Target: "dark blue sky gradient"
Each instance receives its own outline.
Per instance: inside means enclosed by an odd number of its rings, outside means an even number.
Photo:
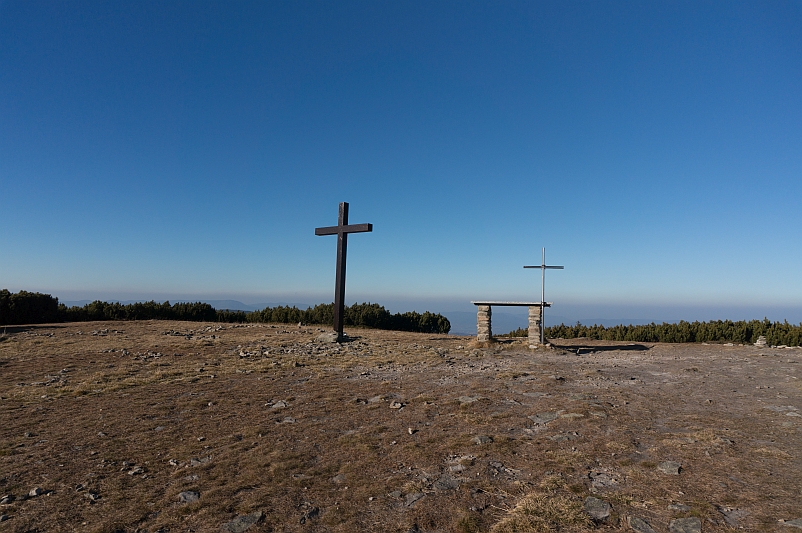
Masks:
[[[549,299],[577,306],[693,306],[746,309],[797,308],[802,321],[802,9],[800,2],[568,2],[362,2],[0,2],[0,184],[6,228],[0,263],[0,286],[46,291],[67,299],[230,297],[246,301],[321,301],[332,297],[334,239],[314,238],[313,227],[335,223],[337,202],[350,201],[353,222],[374,222],[374,234],[353,237],[349,254],[349,298],[446,307],[477,298],[530,298],[539,294],[539,278],[520,267],[539,260],[541,245],[567,270],[549,277]]]

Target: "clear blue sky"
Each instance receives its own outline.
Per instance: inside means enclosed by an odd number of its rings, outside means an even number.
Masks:
[[[336,224],[338,201],[351,203],[351,222],[373,222],[374,232],[349,239],[348,300],[387,302],[391,307],[470,308],[469,299],[539,299],[539,273],[520,267],[538,262],[544,245],[549,262],[567,266],[547,276],[547,299],[555,301],[555,313],[640,313],[639,317],[686,308],[715,309],[720,318],[802,319],[802,2],[98,2],[0,1],[0,185],[3,228],[0,249],[0,287],[33,290],[69,299],[232,298],[247,302],[332,301],[335,238],[314,236],[314,227]]]

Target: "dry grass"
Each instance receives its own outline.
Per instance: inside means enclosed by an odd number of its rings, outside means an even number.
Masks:
[[[592,523],[583,509],[582,499],[570,491],[563,480],[557,476],[549,476],[541,484],[539,490],[531,492],[519,499],[516,505],[505,514],[491,529],[491,533],[537,533],[553,531],[574,532],[585,531],[591,528]]]
[[[261,510],[266,517],[248,531],[405,532],[571,531],[621,528],[625,516],[643,516],[663,532],[676,514],[667,504],[686,501],[705,522],[705,531],[727,530],[717,506],[748,509],[743,527],[756,530],[796,516],[802,485],[802,466],[796,458],[802,417],[787,416],[788,406],[802,407],[792,365],[777,379],[774,357],[753,358],[748,368],[732,358],[750,356],[751,347],[703,347],[712,355],[700,357],[697,345],[657,346],[641,352],[616,343],[596,343],[595,354],[578,357],[569,341],[556,349],[531,352],[515,342],[476,348],[467,337],[353,330],[356,340],[342,345],[316,344],[317,327],[141,322],[137,323],[91,323],[9,328],[0,345],[0,497],[11,494],[16,500],[0,507],[3,531],[81,531],[96,532],[215,531],[236,516]],[[613,505],[613,518],[602,524],[590,524],[581,510],[582,500],[593,492]],[[681,476],[662,475],[655,466],[668,459],[682,463]],[[198,503],[180,503],[179,493],[190,490],[201,493]],[[539,426],[529,416],[552,413],[555,419]],[[25,498],[33,487],[41,487],[48,495]],[[607,487],[598,483],[601,473],[616,481]]]

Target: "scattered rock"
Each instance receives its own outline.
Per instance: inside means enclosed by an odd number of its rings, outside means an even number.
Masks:
[[[748,511],[740,509],[724,508],[719,507],[718,510],[723,516],[726,523],[730,526],[734,528],[739,528],[739,521],[750,513]]]
[[[555,412],[544,412],[527,417],[531,420],[537,425],[545,425],[554,420],[558,418],[558,414]]]
[[[200,498],[200,494],[195,491],[185,491],[180,493],[178,498],[180,502],[185,503],[192,503],[197,502]]]
[[[443,491],[448,490],[452,490],[458,488],[460,484],[459,480],[456,479],[447,474],[443,474],[434,484],[434,488]]]
[[[39,487],[34,487],[36,488],[31,489],[28,494],[29,497],[37,497],[45,493],[44,489],[43,489]]]
[[[346,476],[343,474],[339,474],[330,479],[332,480],[331,481],[335,483],[340,484],[344,483],[346,480]]]
[[[307,511],[303,514],[299,520],[299,523],[302,524],[306,523],[308,520],[313,519],[319,516],[319,507],[313,507]]]
[[[317,336],[315,340],[322,343],[337,343],[339,339],[337,332],[327,332],[321,334]]]
[[[253,513],[239,516],[226,524],[221,528],[229,533],[243,533],[252,526],[263,520],[264,514],[261,510]]]
[[[586,513],[595,521],[605,521],[610,515],[611,507],[609,503],[605,501],[589,495],[585,500],[583,506]]]
[[[9,494],[4,496],[0,500],[0,505],[7,505],[11,503],[16,499],[13,495]]]
[[[199,466],[206,463],[210,461],[211,457],[207,456],[208,457],[198,458],[192,458],[190,461],[190,466],[194,467]]]
[[[618,485],[618,480],[611,474],[604,472],[592,472],[588,475],[591,480],[591,491],[611,488]]]
[[[402,497],[402,493],[400,490],[396,490],[389,493],[388,494],[389,497],[394,498],[400,498]]]
[[[411,427],[408,427],[408,434],[411,435],[415,434],[417,431],[417,430]]]
[[[136,466],[128,472],[128,475],[132,475],[131,476],[135,475],[142,474],[145,472],[144,468],[140,466]]]
[[[798,518],[796,519],[785,521],[781,521],[782,524],[789,527],[793,527],[802,529],[802,518]]]
[[[674,461],[667,461],[660,463],[657,467],[657,469],[662,472],[669,475],[679,475],[681,468],[681,464]]]
[[[271,409],[280,409],[287,408],[288,406],[287,402],[286,402],[282,400],[279,401],[274,403],[271,407]]]
[[[631,529],[639,533],[656,533],[656,531],[651,527],[649,523],[642,519],[638,517],[633,517],[628,517],[628,522]]]
[[[483,399],[479,396],[461,396],[457,399],[460,403],[460,404],[464,405],[476,402],[481,399]]]
[[[1,515],[0,516],[0,522],[2,522],[8,520],[10,517],[7,515],[3,514]]]
[[[493,442],[493,438],[489,436],[485,435],[479,435],[475,437],[472,440],[475,444],[480,445],[488,444]]]
[[[405,502],[405,506],[410,507],[414,505],[414,504],[425,496],[424,494],[420,492],[412,493],[406,495]]]
[[[681,518],[669,521],[669,533],[701,533],[701,520],[697,517],[691,517],[687,518]]]
[[[405,406],[404,405],[404,404],[398,401],[394,400],[392,402],[391,400],[389,407],[392,409],[400,409]]]
[[[691,507],[683,504],[669,504],[668,507],[669,510],[680,512],[689,512],[691,509]]]
[[[575,432],[570,433],[560,434],[549,436],[548,438],[555,442],[559,442],[575,440],[579,438],[579,434]]]

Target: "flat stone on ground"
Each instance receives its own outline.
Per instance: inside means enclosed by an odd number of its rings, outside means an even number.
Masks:
[[[485,435],[479,435],[475,437],[471,440],[476,444],[481,445],[488,444],[493,442],[493,438],[489,436]]]
[[[750,513],[748,511],[741,509],[719,509],[719,511],[724,517],[726,524],[737,529],[740,526],[739,521],[740,520],[748,515]]]
[[[434,488],[443,491],[448,490],[452,490],[458,488],[460,484],[459,480],[458,480],[447,474],[443,474],[434,484]]]
[[[667,461],[660,463],[657,467],[657,469],[662,472],[669,475],[679,475],[681,468],[681,464],[677,462],[673,461]]]
[[[798,518],[796,519],[790,520],[782,522],[783,524],[784,525],[790,527],[794,527],[802,529],[802,518]]]
[[[558,414],[555,412],[544,412],[527,417],[531,420],[537,425],[544,425],[558,418]]]
[[[411,493],[406,495],[405,502],[406,506],[410,507],[414,505],[414,504],[425,496],[423,493],[417,492],[415,493]]]
[[[179,494],[179,501],[185,503],[193,503],[198,501],[200,497],[199,493],[195,491],[184,491]]]
[[[260,521],[264,518],[264,514],[261,510],[247,515],[242,515],[227,523],[222,527],[223,531],[230,533],[243,533],[252,526]]]
[[[669,510],[681,512],[689,512],[691,509],[691,507],[683,504],[678,504],[674,503],[676,504],[669,504],[668,507]]]
[[[669,533],[701,533],[701,520],[697,517],[691,517],[687,518],[683,518],[672,520],[669,525]]]

